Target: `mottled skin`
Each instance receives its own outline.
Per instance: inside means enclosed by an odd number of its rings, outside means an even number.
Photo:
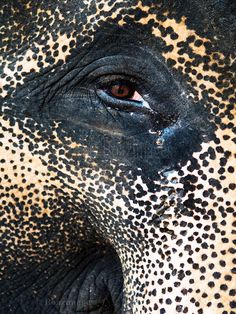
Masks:
[[[235,179],[235,51],[236,7],[230,1],[164,1],[68,1],[11,1],[1,3],[1,56],[2,60],[1,97],[0,169],[1,223],[0,248],[1,260],[0,313],[157,313],[236,314]],[[132,102],[108,97],[103,88],[105,83],[118,78],[131,81],[150,108],[138,107]]]

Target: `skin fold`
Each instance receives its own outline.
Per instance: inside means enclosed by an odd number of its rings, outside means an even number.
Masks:
[[[235,84],[235,51],[236,7],[232,1],[151,1],[147,0],[133,1],[78,0],[48,1],[11,0],[0,4],[1,37],[0,130],[0,313],[49,313],[54,314],[97,313],[138,314],[148,313],[236,314],[236,283],[235,158]]]

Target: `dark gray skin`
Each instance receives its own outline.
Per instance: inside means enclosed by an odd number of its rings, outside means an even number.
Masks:
[[[2,5],[3,37],[2,45],[1,134],[0,140],[1,168],[1,221],[0,248],[1,252],[0,313],[60,313],[64,314],[85,313],[158,313],[235,314],[235,260],[234,171],[235,163],[234,154],[235,132],[233,111],[235,79],[234,49],[235,45],[235,6],[225,1],[218,2],[208,1],[203,6],[198,0],[190,4],[184,1],[164,2],[143,0],[114,2],[56,1],[45,1],[35,4],[25,1],[12,1]],[[114,92],[114,86],[119,88],[120,95]]]

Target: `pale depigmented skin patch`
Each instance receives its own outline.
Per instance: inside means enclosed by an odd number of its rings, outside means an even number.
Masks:
[[[43,130],[39,124],[32,130],[36,137],[29,140],[29,134],[15,123],[12,127],[9,121],[3,120],[2,156],[7,151],[7,160],[2,164],[4,201],[2,208],[6,224],[2,229],[3,234],[8,234],[7,225],[13,225],[13,220],[17,221],[20,210],[5,211],[5,206],[16,203],[16,197],[23,202],[28,201],[39,208],[37,213],[26,207],[23,217],[24,225],[13,227],[6,243],[6,254],[10,261],[18,259],[7,251],[16,252],[19,247],[25,250],[23,259],[19,257],[20,264],[25,258],[43,260],[52,255],[59,256],[77,249],[74,237],[75,229],[79,240],[85,240],[91,232],[90,225],[83,222],[85,215],[80,205],[85,203],[92,207],[96,220],[90,218],[98,232],[112,244],[121,259],[124,275],[125,313],[199,313],[208,314],[234,313],[235,303],[235,218],[233,212],[235,205],[235,135],[232,125],[235,125],[235,111],[227,112],[227,105],[235,103],[233,91],[226,94],[226,90],[234,86],[232,78],[235,74],[229,68],[227,77],[225,67],[233,63],[235,57],[225,55],[215,47],[210,37],[204,37],[188,26],[187,16],[182,16],[179,20],[170,15],[169,9],[162,13],[163,20],[149,10],[155,5],[146,5],[144,1],[117,1],[111,4],[91,1],[85,1],[83,11],[87,17],[78,35],[78,18],[72,11],[69,18],[59,6],[55,11],[38,7],[37,15],[45,15],[42,21],[36,20],[36,24],[45,25],[47,18],[52,18],[46,27],[39,27],[34,37],[20,52],[14,51],[14,63],[3,53],[3,70],[5,74],[1,81],[2,95],[7,97],[22,86],[30,72],[38,73],[47,68],[53,72],[58,63],[65,66],[70,53],[69,45],[77,40],[81,40],[81,48],[94,40],[96,33],[108,19],[118,19],[117,24],[124,29],[129,26],[126,20],[129,16],[139,28],[152,22],[151,33],[153,40],[162,40],[169,49],[160,51],[164,61],[171,71],[180,73],[189,89],[185,94],[196,105],[201,101],[213,113],[212,122],[216,127],[215,139],[201,145],[201,151],[193,153],[191,160],[179,169],[167,175],[161,172],[159,180],[153,182],[161,189],[156,193],[151,192],[142,178],[131,179],[116,169],[116,161],[112,166],[112,170],[100,169],[96,159],[84,153],[83,157],[91,166],[79,169],[73,160],[79,160],[76,150],[81,144],[59,136],[60,124],[51,127],[52,141],[42,139],[42,133],[37,133],[35,129]],[[66,245],[62,247],[60,240],[53,236],[50,244],[41,235],[42,231],[52,228],[54,223],[58,226],[58,233],[64,237]],[[68,35],[52,28],[55,20],[62,29],[66,23],[70,23],[71,29]],[[151,218],[163,208],[166,210],[160,216],[160,222],[155,225]],[[138,193],[137,186],[141,186],[146,194],[132,199],[130,192]],[[49,171],[52,161],[50,156],[51,150],[59,163]],[[50,218],[51,224],[40,226],[40,219],[44,216]],[[62,158],[59,149],[65,152],[75,149],[69,158]],[[135,19],[136,9],[143,11],[147,16]],[[54,61],[47,61],[45,49],[53,54]],[[65,198],[63,211],[57,202],[61,197]],[[93,205],[91,193],[99,200],[99,204]],[[35,5],[28,3],[25,8],[30,12]],[[123,184],[122,189],[115,179],[120,177]],[[13,134],[22,136],[20,145]],[[28,181],[36,186],[27,191]],[[63,218],[66,210],[70,218],[65,222]],[[26,38],[23,34],[18,41],[23,43]],[[19,28],[20,23],[14,22],[15,29]],[[33,150],[29,150],[29,142],[33,143]],[[38,189],[37,193],[31,195],[33,189]],[[151,201],[150,210],[145,203]],[[7,52],[7,45],[1,52]],[[39,43],[38,35],[44,42]],[[53,211],[58,219],[54,220]],[[184,48],[180,45],[188,42]],[[201,60],[195,63],[197,56]],[[48,201],[48,206],[41,206]],[[114,208],[121,210],[114,213]],[[27,240],[26,245],[20,240]],[[26,155],[22,159],[21,152]],[[5,89],[10,84],[11,89]],[[206,45],[213,45],[210,49]],[[46,154],[42,154],[48,148]]]

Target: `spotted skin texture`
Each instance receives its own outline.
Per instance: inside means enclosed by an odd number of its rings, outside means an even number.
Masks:
[[[119,285],[119,293],[112,297],[112,303],[118,303],[118,295],[123,291],[121,305],[106,313],[157,313],[236,314],[236,283],[235,156],[235,59],[235,6],[218,1],[194,2],[172,1],[65,1],[9,1],[1,5],[0,11],[2,22],[1,65],[1,105],[0,160],[1,226],[0,245],[1,262],[0,303],[3,313],[79,313],[83,307],[85,313],[102,313],[97,310],[89,310],[85,297],[76,292],[82,284],[78,281],[77,290],[68,290],[69,283],[91,251],[91,263],[101,259],[100,267],[113,275],[113,259],[116,266],[114,273],[119,274],[117,256],[120,261],[122,276],[112,277]],[[154,122],[144,114],[112,111],[115,122],[107,117],[103,109],[93,109],[93,95],[80,108],[74,105],[77,101],[83,104],[85,96],[76,99],[76,88],[87,89],[94,83],[92,75],[97,69],[115,65],[117,73],[125,68],[129,75],[136,72],[135,61],[142,76],[146,75],[149,88],[146,96],[159,116]]]

